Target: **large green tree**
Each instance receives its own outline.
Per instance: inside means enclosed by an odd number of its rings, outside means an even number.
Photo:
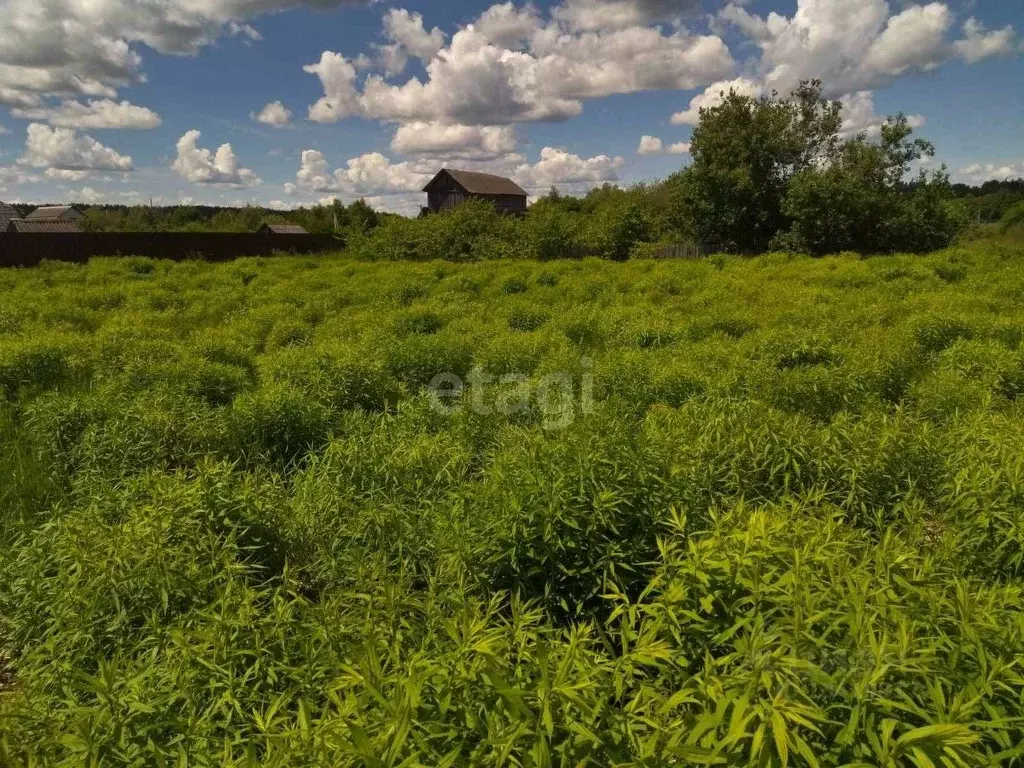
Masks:
[[[826,165],[805,168],[791,180],[783,206],[783,213],[793,221],[791,229],[777,244],[804,250],[816,255],[852,250],[868,253],[903,251],[929,251],[949,245],[964,224],[963,217],[951,203],[952,193],[944,168],[930,173],[922,169],[913,184],[904,183],[914,165],[934,155],[934,146],[927,141],[912,138],[912,127],[902,114],[883,124],[879,141],[871,141],[865,133],[841,143]]]
[[[700,240],[718,249],[742,252],[763,252],[777,234],[790,226],[782,206],[791,177],[832,157],[837,147],[842,120],[840,102],[825,100],[818,80],[803,83],[786,99],[774,94],[759,99],[729,91],[717,106],[702,109],[691,143],[692,166],[676,184],[676,205],[686,218],[680,224]]]

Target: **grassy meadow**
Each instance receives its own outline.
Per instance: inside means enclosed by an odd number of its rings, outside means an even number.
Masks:
[[[0,765],[177,766],[950,766],[1021,765],[1024,747],[1024,247],[989,242],[924,256],[719,258],[699,262],[609,261],[368,263],[342,257],[249,259],[221,265],[124,259],[0,271]]]

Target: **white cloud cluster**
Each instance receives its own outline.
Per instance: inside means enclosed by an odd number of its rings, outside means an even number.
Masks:
[[[970,18],[965,23],[963,29],[964,37],[954,43],[954,47],[958,55],[969,63],[974,63],[990,57],[1008,55],[1014,51],[1016,35],[1012,27],[1007,26],[998,30],[987,32],[982,24],[976,18]]]
[[[437,171],[437,164],[429,160],[395,162],[380,153],[368,153],[348,160],[346,166],[332,171],[325,156],[319,150],[307,150],[302,153],[300,166],[295,182],[286,184],[285,190],[290,196],[306,193],[343,195],[347,197],[383,198],[420,192]],[[600,155],[586,159],[565,150],[546,147],[541,152],[537,164],[524,162],[522,157],[514,155],[492,162],[470,162],[463,165],[468,169],[510,176],[528,190],[545,190],[555,185],[584,189],[600,183],[616,181],[624,162],[623,158]]]
[[[23,168],[18,166],[0,166],[0,191],[5,192],[12,187],[28,182],[34,181],[37,179],[30,174],[26,174]]]
[[[257,113],[251,115],[255,121],[268,126],[280,128],[285,127],[291,124],[293,113],[288,109],[284,105],[281,101],[274,101],[267,104]]]
[[[86,135],[81,135],[68,128],[52,128],[43,124],[33,123],[28,126],[24,155],[19,162],[37,168],[45,168],[48,177],[65,180],[81,180],[90,171],[131,171],[134,167],[132,158],[121,154]]]
[[[259,185],[261,181],[252,170],[241,166],[229,142],[221,145],[215,153],[197,146],[201,133],[197,130],[190,130],[180,138],[176,145],[177,156],[171,167],[178,174],[187,180],[197,184],[237,187],[246,187]]]
[[[410,56],[415,57],[425,62],[429,61],[444,47],[445,37],[443,31],[436,27],[428,32],[425,28],[422,15],[402,9],[391,9],[384,15],[384,33],[391,43],[376,46],[380,63],[386,74],[390,76],[399,74],[405,70]]]
[[[4,23],[0,27],[0,103],[25,107],[39,106],[44,95],[67,97],[83,96],[115,98],[118,88],[140,80],[142,60],[137,48],[141,43],[162,53],[193,55],[226,32],[256,38],[259,33],[242,22],[260,14],[301,6],[335,7],[360,0],[2,0]]]
[[[228,23],[226,31],[231,36],[242,36],[251,41],[260,41],[264,38],[261,33],[249,24],[244,24],[234,21]]]
[[[666,153],[671,154],[688,154],[690,150],[690,144],[687,142],[680,142],[671,144],[666,146],[661,138],[648,135],[641,136],[637,154],[642,155],[654,155]]]
[[[756,65],[760,83],[766,91],[775,89],[786,94],[803,79],[820,78],[831,94],[838,96],[875,87],[908,72],[930,70],[956,54],[971,62],[1012,49],[1013,30],[1009,28],[988,33],[973,18],[965,24],[963,40],[950,41],[948,34],[953,24],[953,13],[946,3],[910,4],[894,15],[887,0],[798,0],[796,10],[791,18],[772,11],[766,18],[752,14],[740,3],[730,3],[718,15],[719,19],[734,25],[760,48],[760,58]]]
[[[541,152],[539,161],[533,165],[523,164],[515,169],[513,177],[519,184],[528,190],[548,189],[553,186],[563,185],[574,186],[591,186],[598,183],[618,181],[618,172],[624,165],[624,158],[601,155],[586,159],[565,150],[545,147]]]
[[[324,96],[309,108],[309,119],[320,123],[329,123],[360,114],[362,110],[359,93],[356,82],[357,70],[354,64],[340,54],[328,51],[324,51],[318,63],[303,66],[304,71],[319,77],[324,91]]]
[[[869,138],[875,138],[881,135],[881,127],[886,121],[888,117],[876,115],[873,94],[869,91],[860,91],[842,98],[843,118],[840,135],[844,138],[851,138],[864,132]],[[910,126],[915,129],[922,127],[926,123],[926,119],[919,115],[908,115],[907,119]]]
[[[584,100],[649,90],[695,88],[724,77],[735,65],[726,44],[716,35],[693,35],[680,28],[668,33],[656,27],[637,25],[572,29],[554,18],[545,22],[533,7],[518,8],[508,3],[487,9],[477,22],[456,32],[445,48],[440,30],[426,31],[419,15],[392,10],[385,19],[386,33],[398,53],[407,51],[425,61],[426,80],[413,77],[396,85],[380,74],[371,74],[360,84],[362,62],[328,51],[304,70],[320,78],[325,96],[310,108],[311,120],[329,122],[355,116],[399,122],[439,123],[459,125],[505,125],[520,122],[565,120],[581,114]],[[586,7],[663,9],[666,3],[623,0],[588,2]],[[385,75],[400,69],[401,61],[384,62]],[[646,9],[635,20],[648,18]]]
[[[660,154],[663,150],[663,143],[660,138],[644,134],[641,138],[637,152],[640,155]]]
[[[335,192],[357,197],[417,192],[430,180],[436,170],[423,164],[409,162],[393,163],[381,153],[369,153],[350,159],[345,168],[330,171],[326,157],[318,150],[304,150],[301,156],[301,164],[296,179],[296,184],[285,189],[294,195],[299,189],[317,193]]]
[[[86,204],[96,204],[100,203],[105,199],[105,195],[101,192],[88,186],[86,186],[79,190],[71,193],[69,199],[73,202],[78,202]]]
[[[1024,179],[1024,159],[1017,163],[975,163],[959,169],[955,175],[955,180],[974,185],[980,185],[989,180],[995,180],[1000,181],[1005,180]]]
[[[26,108],[14,108],[11,114],[18,118],[47,122],[51,125],[59,127],[89,129],[133,129],[142,130],[156,128],[163,123],[159,115],[149,108],[135,105],[123,100],[119,102],[109,99],[91,100],[85,103],[68,99],[58,106]]]
[[[488,160],[506,157],[515,153],[518,146],[518,139],[514,126],[472,126],[437,123],[413,122],[400,125],[395,134],[391,144],[392,151],[405,155],[459,159]]]
[[[677,125],[696,125],[699,121],[701,109],[710,109],[721,104],[725,95],[732,91],[742,96],[757,97],[761,96],[764,90],[761,84],[749,78],[738,78],[733,80],[717,82],[708,87],[704,92],[692,98],[687,109],[671,116],[671,123]]]
[[[700,3],[695,0],[566,0],[563,4],[555,8],[554,13],[555,17],[566,22],[574,28],[583,30],[618,29],[648,24],[660,21],[677,21],[696,10]]]
[[[518,48],[531,38],[542,26],[542,20],[536,7],[531,4],[517,7],[512,1],[501,4],[493,5],[481,14],[474,24],[475,29],[494,44],[504,48]]]

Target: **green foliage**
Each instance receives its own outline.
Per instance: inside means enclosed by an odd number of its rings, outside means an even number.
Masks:
[[[1013,207],[1007,209],[1000,221],[1000,227],[1003,232],[1007,232],[1014,228],[1024,227],[1024,201],[1016,203]]]
[[[710,261],[484,260],[472,251],[494,233],[526,222],[485,213],[480,225],[441,215],[409,226],[448,229],[426,263],[280,257],[218,264],[109,259],[0,273],[0,765],[535,766],[1015,766],[1024,758],[1024,622],[1024,250],[974,244],[930,255],[810,258],[788,254]],[[646,231],[624,227],[630,238],[665,235],[652,190],[602,190],[580,201],[560,196],[538,203],[591,244],[634,217],[630,195],[642,196]],[[423,389],[438,374],[458,374],[467,390],[449,411]],[[600,209],[615,226],[598,230],[587,222]],[[364,243],[401,229],[385,222]]]
[[[338,233],[352,238],[370,232],[391,216],[374,211],[364,200],[359,199],[347,206],[336,200],[329,204],[321,204],[285,212],[280,212],[249,205],[241,208],[226,208],[186,205],[172,207],[95,205],[82,207],[84,215],[81,227],[90,232],[254,232],[264,223],[290,222],[299,224],[313,234]]]
[[[743,96],[731,90],[717,106],[703,109],[690,146],[694,164],[665,183],[675,204],[671,221],[679,233],[692,236],[707,248],[751,254],[770,249],[819,255],[853,250],[867,253],[926,252],[949,246],[967,227],[970,208],[952,203],[953,192],[944,168],[931,174],[922,171],[913,183],[906,182],[913,163],[935,154],[931,143],[909,139],[912,129],[903,114],[889,120],[882,128],[879,141],[869,141],[866,134],[841,141],[840,103],[824,100],[820,82],[802,83],[788,98]]]
[[[966,223],[950,203],[951,193],[948,178],[942,170],[931,174],[922,171],[909,193],[901,187],[912,163],[933,155],[935,150],[927,142],[908,140],[912,130],[906,118],[901,115],[882,126],[881,141],[872,144],[864,134],[842,144],[826,167],[807,168],[792,179],[782,209],[792,221],[792,228],[776,246],[793,247],[816,255],[846,251],[873,253],[902,252],[928,252],[950,244]]]
[[[789,99],[767,98],[757,99],[728,91],[720,105],[703,109],[691,141],[692,166],[683,176],[677,190],[678,204],[688,215],[693,233],[701,242],[712,244],[718,249],[743,253],[764,252],[775,235],[789,228],[783,206],[790,178],[830,157],[835,150],[841,125],[841,108],[838,102],[828,102],[822,96],[820,82],[802,84]]]

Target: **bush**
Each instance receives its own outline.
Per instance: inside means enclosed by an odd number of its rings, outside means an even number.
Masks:
[[[733,258],[711,263],[606,262],[393,264],[347,258],[273,258],[241,264],[161,264],[142,276],[118,260],[0,272],[2,315],[0,429],[0,764],[215,765],[702,765],[1012,765],[1015,745],[1024,743],[1021,612],[1024,568],[1024,261],[1015,247],[978,242],[927,257]],[[602,234],[585,217],[625,210],[633,193],[661,211],[655,192],[606,188],[575,201],[552,194],[542,203],[579,224],[588,248]],[[422,387],[446,371],[472,386],[446,410]],[[154,289],[173,297],[174,313],[153,304]],[[306,329],[299,344],[283,343],[292,323]],[[511,279],[529,290],[505,293]]]
[[[301,393],[278,385],[264,388],[241,396],[234,403],[230,417],[230,437],[238,454],[252,461],[264,456],[270,461],[286,465],[298,461],[311,452],[320,450],[327,444],[331,431],[330,413],[324,406],[303,397]]]
[[[443,374],[452,374],[464,378],[472,367],[473,357],[471,349],[462,341],[446,335],[439,334],[434,336],[413,337],[393,344],[387,354],[386,367],[390,374],[400,381],[412,387],[426,386],[437,376]]]
[[[1000,221],[1000,228],[1003,233],[1009,232],[1011,229],[1024,226],[1024,201],[1021,201],[1006,211]]]
[[[54,389],[71,380],[75,372],[75,367],[71,344],[61,338],[44,338],[30,341],[13,341],[0,346],[0,391],[9,399],[13,399],[22,389],[30,393]]]

